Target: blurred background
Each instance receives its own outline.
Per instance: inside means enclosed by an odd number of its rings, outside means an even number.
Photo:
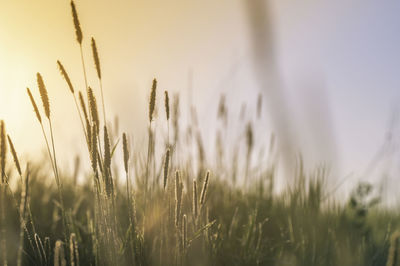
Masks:
[[[323,163],[329,166],[333,185],[343,183],[342,189],[351,188],[361,179],[371,181],[384,187],[387,197],[393,198],[395,190],[391,188],[398,176],[397,113],[400,94],[400,78],[397,72],[400,66],[399,2],[394,0],[380,2],[369,0],[304,1],[222,0],[217,1],[157,0],[121,0],[112,2],[103,0],[76,1],[84,38],[83,44],[90,85],[99,91],[90,49],[90,37],[96,38],[102,67],[104,91],[109,120],[118,114],[120,131],[128,131],[135,147],[146,148],[147,102],[152,80],[155,76],[159,80],[158,103],[162,105],[162,91],[179,92],[183,123],[191,123],[190,107],[195,106],[206,152],[214,153],[215,133],[218,125],[216,117],[221,94],[225,95],[230,119],[227,139],[233,142],[238,129],[240,113],[245,109],[243,121],[251,121],[255,129],[256,145],[267,145],[272,132],[281,139],[282,147],[289,154],[302,153],[305,161],[311,166]],[[49,91],[58,150],[66,151],[58,156],[66,168],[73,164],[73,155],[84,149],[83,137],[72,98],[65,82],[59,72],[55,61],[60,60],[68,72],[76,89],[83,90],[84,86],[80,56],[72,22],[69,1],[30,0],[0,0],[0,117],[5,120],[9,134],[13,137],[17,149],[24,157],[43,152],[44,142],[25,89],[29,86],[37,98],[36,71],[41,73]],[[263,100],[262,119],[256,119],[257,100],[260,94]],[[165,130],[164,115],[160,109],[156,124]],[[283,160],[290,164],[290,154]],[[344,178],[352,173],[350,180]]]

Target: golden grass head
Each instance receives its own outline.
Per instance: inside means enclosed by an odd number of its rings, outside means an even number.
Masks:
[[[192,195],[193,197],[192,202],[193,214],[195,218],[198,216],[198,203],[197,186],[197,181],[195,180],[193,180],[193,195]]]
[[[97,126],[95,125],[92,126],[91,135],[91,140],[90,145],[91,145],[90,149],[91,153],[91,160],[92,168],[95,173],[97,173],[97,151],[98,153],[97,146],[97,136],[96,134]]]
[[[111,149],[109,136],[108,131],[106,126],[104,126],[104,165],[106,169],[110,169],[111,165]]]
[[[3,184],[6,183],[5,166],[6,168],[6,153],[7,149],[6,136],[5,124],[3,120],[1,120],[0,123],[0,160],[1,170],[2,182]]]
[[[64,67],[60,61],[58,59],[57,64],[61,74],[64,78],[65,79],[72,94],[74,94],[74,89],[68,74],[67,73]]]
[[[156,79],[153,79],[153,82],[151,92],[149,106],[149,119],[150,123],[152,122],[155,108],[156,95],[157,81]]]
[[[75,1],[71,1],[71,6],[73,19],[76,35],[77,40],[80,45],[82,44],[83,35],[81,29],[79,20],[76,8],[74,2]]]
[[[165,190],[167,183],[169,169],[170,153],[170,149],[167,149],[165,158],[164,169],[164,181],[163,185],[164,189]]]
[[[8,141],[8,143],[10,147],[11,153],[13,157],[14,162],[19,175],[20,175],[21,177],[22,173],[18,157],[12,141],[9,135],[7,135]]]
[[[203,186],[201,193],[200,200],[200,205],[204,205],[205,201],[206,194],[208,186],[210,174],[210,171],[207,171],[205,180]]]
[[[125,172],[128,173],[129,165],[128,166],[129,162],[129,151],[128,146],[126,133],[123,133],[123,148],[124,164]]]
[[[95,131],[98,135],[99,131],[100,122],[98,113],[97,102],[95,96],[91,87],[88,88],[89,107],[91,112],[92,120],[93,124],[96,125],[96,131]]]
[[[71,266],[79,265],[79,259],[78,244],[75,233],[72,233],[70,236],[70,250]]]
[[[92,36],[91,43],[92,51],[94,60],[97,73],[99,79],[101,79],[101,73],[100,62],[97,48],[96,43],[94,38]]]
[[[57,240],[55,244],[54,253],[54,266],[66,266],[66,262],[64,248],[63,243],[61,240]]]
[[[88,120],[89,120],[88,114],[87,111],[85,102],[82,94],[80,90],[79,92],[79,99],[82,111],[83,111],[85,119]]]
[[[49,119],[50,119],[50,105],[47,90],[44,83],[43,79],[40,73],[37,73],[37,82],[43,105],[45,112],[46,117]]]
[[[246,133],[246,140],[248,152],[249,153],[251,152],[254,144],[254,137],[252,125],[250,122],[247,124]]]
[[[168,91],[165,91],[165,105],[166,115],[167,121],[169,121],[170,115],[169,99]]]
[[[42,121],[40,113],[36,103],[29,88],[27,88],[27,92],[31,101],[33,107],[37,118],[40,124],[41,122],[42,124]]]
[[[178,226],[179,224],[180,219],[181,207],[182,191],[183,187],[180,180],[180,176],[179,171],[176,171],[175,176],[175,226]]]

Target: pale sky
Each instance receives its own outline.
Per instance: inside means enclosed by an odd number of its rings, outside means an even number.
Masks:
[[[400,53],[396,52],[400,44],[400,2],[393,0],[377,1],[369,0],[301,1],[279,0],[272,3],[278,67],[284,82],[287,98],[302,144],[318,152],[311,152],[316,159],[325,148],[324,141],[329,140],[329,152],[333,152],[343,174],[362,170],[381,146],[393,106],[398,105],[400,78],[397,72],[400,67]],[[220,91],[228,94],[228,99],[238,112],[243,101],[254,104],[259,91],[254,79],[248,19],[243,0],[133,0],[129,1],[81,0],[76,2],[84,37],[84,48],[90,85],[99,89],[92,62],[89,38],[95,36],[101,59],[107,108],[110,114],[119,114],[121,130],[130,132],[140,146],[147,116],[147,98],[153,76],[159,80],[160,90],[181,91],[185,98],[189,73],[193,75],[193,99],[198,108],[201,123],[207,125],[209,116],[215,116]],[[57,59],[62,61],[76,88],[83,89],[79,50],[73,28],[69,1],[39,0],[0,0],[0,117],[3,118],[19,152],[40,150],[43,146],[41,133],[26,93],[28,85],[38,98],[35,76],[40,71],[48,88],[56,129],[56,140],[65,152],[61,156],[72,163],[71,150],[78,151],[83,146],[81,133],[70,93],[56,66]],[[329,123],[329,129],[320,128],[320,123]],[[214,134],[212,129],[204,135],[207,143],[207,134]],[[264,131],[270,130],[266,121]]]

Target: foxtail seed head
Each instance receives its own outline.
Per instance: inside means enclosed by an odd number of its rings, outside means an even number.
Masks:
[[[196,219],[198,215],[198,203],[197,186],[197,181],[195,180],[193,180],[193,200],[192,198],[193,202],[193,215]]]
[[[92,36],[91,43],[93,56],[97,73],[99,79],[101,79],[101,71],[99,57],[97,48],[96,43],[94,38]]]
[[[170,149],[167,149],[165,160],[164,167],[164,185],[163,183],[164,190],[166,188],[168,176],[169,169],[170,153]]]
[[[78,16],[75,5],[73,1],[71,1],[71,6],[73,19],[76,35],[76,39],[81,46],[83,37],[82,33]]]
[[[111,165],[111,152],[110,141],[107,128],[108,127],[104,126],[104,165],[106,169],[110,169]]]
[[[37,82],[43,105],[45,112],[46,117],[49,119],[50,119],[50,107],[48,95],[47,90],[44,84],[43,79],[40,73],[37,73]]]
[[[61,74],[64,78],[65,79],[72,94],[74,94],[74,89],[68,74],[67,73],[64,67],[60,61],[58,59],[57,63]]]
[[[11,153],[13,157],[14,162],[19,175],[20,175],[21,177],[22,173],[18,157],[12,141],[9,135],[7,135],[8,141],[10,147]]]
[[[155,79],[153,79],[153,82],[151,92],[149,106],[149,119],[150,123],[152,122],[153,118],[153,116],[155,108],[156,92],[157,84],[157,80]]]
[[[126,133],[123,133],[123,148],[124,164],[125,172],[128,173],[129,155],[129,151],[128,146]]]
[[[40,113],[36,103],[31,93],[29,88],[27,88],[27,92],[31,101],[33,107],[37,118],[40,124],[41,122],[42,124],[42,121]]]
[[[91,152],[91,158],[92,168],[95,173],[97,173],[97,136],[96,131],[97,126],[95,125],[92,126],[91,135],[91,146],[90,150]]]
[[[166,115],[167,121],[169,121],[170,115],[169,99],[168,91],[165,91],[165,105]]]
[[[92,118],[92,122],[95,126],[96,125],[95,131],[98,135],[99,131],[99,127],[100,123],[98,112],[97,104],[96,99],[94,95],[93,91],[91,87],[88,88],[89,106],[91,113],[90,111]]]
[[[207,190],[209,181],[210,172],[208,171],[207,171],[205,180],[203,186],[201,193],[200,200],[200,205],[202,206],[204,204]]]
[[[82,94],[80,90],[79,92],[79,99],[82,111],[83,111],[85,119],[88,120],[89,120],[88,114],[87,111],[85,102]]]
[[[0,160],[1,170],[2,182],[3,184],[6,183],[5,169],[6,165],[6,149],[7,151],[6,137],[5,124],[3,120],[1,120],[0,123]]]

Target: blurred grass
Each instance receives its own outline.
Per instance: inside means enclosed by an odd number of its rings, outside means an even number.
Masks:
[[[118,220],[117,236],[120,240],[117,252],[117,260],[112,262],[100,261],[100,265],[270,265],[386,265],[391,234],[398,228],[400,219],[398,211],[388,211],[375,207],[375,199],[369,199],[371,187],[367,184],[361,184],[350,197],[347,204],[323,202],[322,197],[325,190],[321,182],[300,182],[293,188],[278,195],[268,189],[264,189],[258,184],[254,184],[247,190],[231,186],[216,176],[212,176],[206,204],[207,208],[203,212],[204,223],[200,227],[189,219],[188,240],[193,238],[185,252],[181,255],[181,248],[175,239],[177,233],[170,220],[168,203],[165,199],[165,192],[159,187],[154,189],[151,196],[151,203],[144,209],[144,191],[139,189],[134,190],[138,241],[140,258],[135,262],[131,250],[127,248],[125,236],[130,227],[126,194],[121,186],[116,193],[116,216]],[[81,185],[74,184],[71,177],[65,177],[63,190],[70,230],[76,234],[78,241],[80,265],[89,265],[95,262],[90,224],[94,222],[91,217],[94,201],[90,180]],[[33,221],[36,231],[41,238],[49,237],[52,248],[56,240],[63,239],[62,221],[56,185],[47,181],[47,175],[41,171],[41,166],[31,167],[30,200]],[[7,209],[7,255],[10,262],[15,260],[19,230],[18,214],[8,196]],[[32,249],[25,238],[24,265],[40,265],[36,248]],[[190,188],[185,187],[182,208],[182,212],[192,217]],[[53,247],[47,255],[49,259],[48,265],[52,265],[54,253]],[[272,178],[266,175],[262,178]]]

